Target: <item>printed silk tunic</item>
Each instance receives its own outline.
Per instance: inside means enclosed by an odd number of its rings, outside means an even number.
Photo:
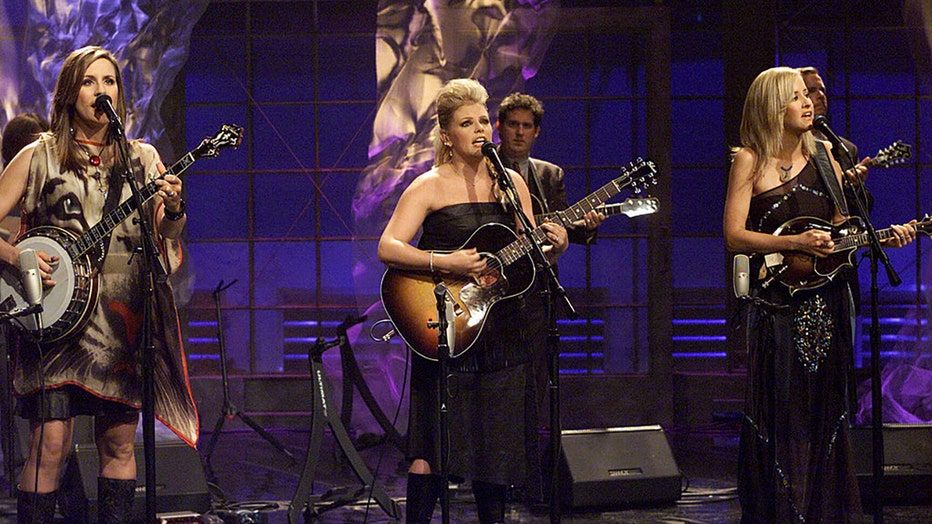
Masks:
[[[14,392],[21,397],[36,392],[42,387],[55,388],[67,385],[77,386],[97,397],[140,408],[142,402],[141,357],[143,310],[146,286],[142,255],[133,251],[140,243],[140,230],[133,213],[115,228],[109,238],[109,248],[99,276],[99,298],[84,329],[64,340],[43,347],[44,360],[41,383],[39,353],[31,344],[21,344],[14,372]],[[22,232],[40,226],[54,226],[65,229],[79,236],[101,220],[108,189],[108,170],[90,166],[84,175],[60,171],[54,141],[45,134],[37,146],[30,165],[30,172],[22,202]],[[179,323],[170,284],[155,284],[153,304],[153,341],[155,349],[155,411],[157,418],[191,446],[196,444],[198,436],[198,418],[188,379]],[[129,144],[137,175],[143,165],[146,182],[159,177],[157,152],[150,144],[134,141]],[[181,252],[178,240],[157,238],[162,259],[169,272],[180,265]],[[151,199],[142,207],[153,218],[157,200]],[[131,197],[131,188],[124,180],[120,203]]]

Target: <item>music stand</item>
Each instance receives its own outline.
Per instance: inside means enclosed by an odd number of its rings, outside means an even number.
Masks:
[[[324,434],[325,425],[329,426],[341,449],[357,477],[386,514],[395,519],[401,518],[400,507],[395,500],[389,498],[383,488],[374,484],[374,477],[355,448],[339,415],[332,407],[330,388],[325,376],[322,360],[322,353],[331,347],[338,346],[349,348],[349,341],[345,330],[354,323],[353,317],[349,317],[337,328],[338,338],[332,341],[325,341],[321,338],[309,349],[308,358],[312,383],[311,388],[313,409],[312,413],[311,432],[305,461],[297,487],[288,508],[288,524],[297,524],[308,521],[319,513],[313,504],[319,497],[310,497],[310,490],[313,483]]]
[[[208,477],[212,483],[218,484],[211,463],[212,453],[221,433],[222,428],[226,419],[238,418],[291,460],[292,464],[296,462],[296,457],[281,443],[271,434],[244,413],[230,400],[226,353],[223,332],[220,293],[238,281],[235,279],[225,286],[222,279],[213,292],[215,304],[217,323],[217,333],[220,355],[223,397],[223,404],[222,409],[205,450],[205,467]]]

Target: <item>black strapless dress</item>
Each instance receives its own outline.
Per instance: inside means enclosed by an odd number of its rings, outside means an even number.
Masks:
[[[535,391],[527,339],[523,300],[520,296],[498,301],[489,311],[485,326],[471,348],[450,362],[451,374],[448,382],[451,395],[449,404],[450,440],[449,473],[456,476],[498,484],[526,486],[538,471]],[[438,364],[413,354],[412,360],[410,412],[408,430],[408,455],[410,459],[421,458],[428,460],[436,471],[439,467],[439,420],[436,408]],[[480,226],[496,222],[515,230],[513,215],[497,202],[456,204],[437,210],[426,217],[418,245],[420,249],[450,251],[461,247]]]

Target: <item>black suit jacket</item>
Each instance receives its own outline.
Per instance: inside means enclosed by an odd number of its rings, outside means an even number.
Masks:
[[[555,164],[531,157],[529,161],[529,165],[526,180],[533,203],[533,212],[535,216],[566,209],[570,205],[567,200],[563,169]],[[596,230],[588,230],[583,226],[572,226],[567,227],[569,242],[586,245],[596,242]],[[510,159],[507,165],[511,165]]]

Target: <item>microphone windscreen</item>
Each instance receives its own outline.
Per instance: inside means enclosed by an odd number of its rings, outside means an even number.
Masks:
[[[19,260],[21,276],[24,290],[25,300],[31,305],[37,305],[41,303],[42,299],[42,287],[41,274],[39,269],[37,253],[32,249],[22,249],[19,254]]]
[[[749,277],[749,257],[744,254],[736,254],[733,259],[733,283],[734,293],[737,298],[746,297],[749,293],[750,280]]]

